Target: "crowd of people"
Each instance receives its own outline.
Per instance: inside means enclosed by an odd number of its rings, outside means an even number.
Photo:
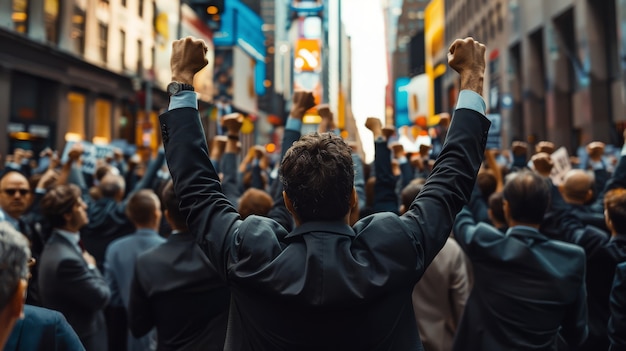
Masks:
[[[485,150],[489,125],[482,96],[486,47],[470,38],[455,40],[448,53],[449,66],[459,73],[461,90],[453,116],[440,119],[437,142],[407,153],[394,135],[396,131],[372,116],[365,122],[374,137],[375,161],[364,163],[357,145],[343,140],[334,128],[333,114],[325,104],[316,107],[322,119],[317,133],[300,135],[305,112],[316,106],[311,92],[295,92],[281,143],[280,162],[272,165],[263,147],[255,146],[242,155],[239,139],[243,118],[238,112],[222,117],[223,134],[207,143],[198,114],[192,77],[207,64],[205,43],[188,37],[173,43],[172,78],[182,89],[171,96],[169,110],[160,117],[164,148],[142,169],[135,160],[117,152],[99,163],[93,175],[81,169],[82,144],[72,144],[64,158],[47,149],[36,161],[31,152],[19,149],[8,155],[0,176],[0,346],[7,350],[577,350],[626,350],[626,142],[614,164],[607,164],[603,142],[587,144],[588,161],[573,160],[574,166],[557,185],[552,178],[554,144],[545,140],[534,145],[516,140],[508,150]]]

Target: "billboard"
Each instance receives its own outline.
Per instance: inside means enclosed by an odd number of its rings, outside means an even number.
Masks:
[[[321,46],[319,39],[300,39],[296,41],[294,56],[294,70],[297,72],[318,72],[322,69]]]

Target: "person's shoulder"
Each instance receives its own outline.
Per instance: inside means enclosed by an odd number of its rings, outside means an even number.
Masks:
[[[65,321],[65,317],[62,313],[58,311],[36,306],[30,305],[24,305],[24,319],[31,321],[38,326],[49,326],[54,325],[61,324]]]

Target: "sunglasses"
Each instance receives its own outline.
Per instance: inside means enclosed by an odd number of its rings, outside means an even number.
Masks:
[[[10,188],[8,189],[3,189],[2,191],[8,195],[10,196],[14,196],[18,191],[22,197],[28,194],[30,190],[26,189],[16,189]]]

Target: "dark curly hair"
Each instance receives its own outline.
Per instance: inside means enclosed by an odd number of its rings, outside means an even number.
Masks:
[[[301,222],[314,221],[330,221],[342,219],[349,212],[350,198],[354,184],[354,167],[349,146],[339,137],[331,133],[313,133],[302,136],[286,153],[282,161],[280,171],[282,183],[285,191],[292,203],[294,210]]]

